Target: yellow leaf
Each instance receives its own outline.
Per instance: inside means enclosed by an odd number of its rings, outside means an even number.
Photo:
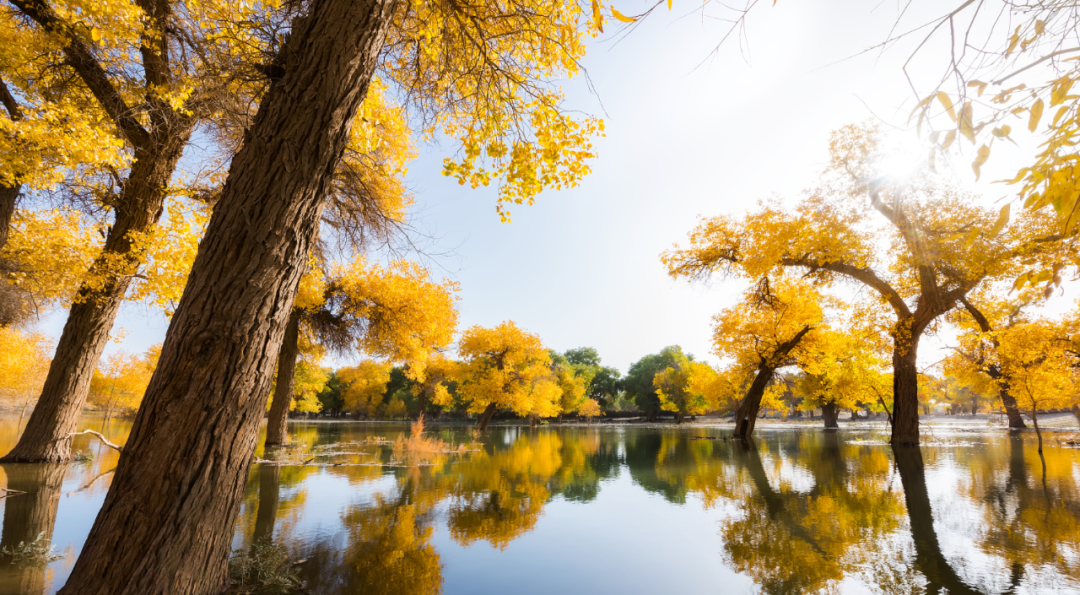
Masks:
[[[628,17],[622,14],[613,7],[612,8],[612,13],[615,18],[621,22],[630,23],[636,22],[637,19],[632,17]]]
[[[1029,129],[1032,133],[1036,130],[1044,109],[1044,103],[1042,99],[1038,99],[1031,107],[1029,121]]]
[[[918,103],[912,111],[909,117],[909,122],[911,117],[914,117],[915,113],[926,107],[934,98],[934,95],[930,95],[925,98]]]
[[[603,16],[601,10],[601,6],[598,0],[592,0],[592,6],[594,22],[598,30],[602,33],[603,31]]]
[[[672,8],[673,0],[668,0],[668,7],[669,11],[673,9]],[[774,1],[774,6],[775,4],[775,0]]]
[[[95,27],[91,29],[91,37],[94,42],[98,42],[101,38],[101,34],[99,29]]]
[[[1006,54],[1007,55],[1011,54],[1019,43],[1020,39],[1019,34],[1020,26],[1017,26],[1016,30],[1012,36],[1011,36],[1009,45]]]
[[[980,170],[981,166],[987,161],[990,155],[990,148],[984,144],[978,150],[976,160],[972,163],[972,167],[976,175],[976,179],[977,181],[981,173]]]
[[[960,133],[971,142],[975,143],[975,132],[972,126],[973,114],[973,110],[970,101],[965,103],[965,104],[961,111],[959,122],[959,129]]]
[[[981,97],[987,86],[987,83],[976,80],[968,82],[967,87],[978,87],[977,95]]]
[[[1041,35],[1045,29],[1045,22],[1041,20],[1036,20],[1035,25],[1035,32],[1036,36]]]
[[[937,98],[946,110],[948,114],[953,121],[956,121],[956,116],[954,108],[950,98],[945,92],[939,91],[937,94]]]
[[[1013,289],[1018,290],[1025,286],[1027,283],[1031,272],[1026,272],[1016,278]]]
[[[946,135],[941,147],[943,151],[947,149],[955,140],[956,136],[956,130],[950,130]]]
[[[1010,204],[1006,204],[1000,211],[999,216],[989,232],[989,237],[993,238],[997,236],[1008,222],[1010,217]]]
[[[975,227],[968,232],[964,239],[964,247],[969,248],[973,243],[978,236],[980,229],[977,227]]]

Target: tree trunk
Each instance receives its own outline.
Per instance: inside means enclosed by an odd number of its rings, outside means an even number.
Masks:
[[[1023,419],[1015,398],[1010,394],[1008,382],[999,379],[999,394],[1008,419],[1008,425],[1009,429],[1026,429],[1026,425]]]
[[[495,403],[490,403],[481,414],[478,419],[475,428],[477,430],[485,430],[487,427],[497,408]]]
[[[134,252],[134,236],[151,231],[157,224],[163,212],[167,185],[191,133],[190,126],[174,132],[153,154],[138,150],[122,194],[116,198],[115,220],[108,232],[103,252],[94,262],[88,275],[103,283],[83,283],[71,307],[47,375],[41,395],[29,419],[26,430],[12,451],[0,460],[6,462],[60,462],[70,459],[70,439],[66,437],[73,432],[86,401],[93,372],[106,345],[118,311],[133,275],[140,263],[138,254]],[[117,270],[117,260],[132,268],[126,273]]]
[[[916,447],[893,447],[896,466],[900,476],[910,523],[911,533],[916,553],[915,568],[923,574],[928,583],[926,593],[937,593],[944,587],[950,595],[978,595],[977,591],[964,582],[951,567],[941,550],[934,526],[932,510],[927,489],[923,462],[920,450]]]
[[[300,280],[312,250],[325,198],[349,137],[351,124],[369,86],[394,8],[393,0],[313,0],[305,16],[296,20],[279,56],[284,75],[272,82],[243,146],[232,161],[228,177],[189,276],[187,286],[168,331],[160,357],[104,503],[61,595],[211,595],[225,589],[231,540],[257,438],[277,354]]]
[[[301,311],[297,309],[292,312],[287,323],[277,361],[277,380],[268,417],[265,445],[266,448],[287,444],[287,420],[293,396],[295,369],[298,356],[299,323]]]
[[[16,464],[2,465],[8,479],[7,488],[26,492],[25,494],[11,495],[4,499],[5,503],[2,534],[0,534],[0,548],[13,548],[21,542],[32,543],[40,534],[44,540],[52,540],[63,479],[68,465],[44,464]],[[45,590],[46,567],[35,566],[24,567],[4,563],[0,568],[0,594],[38,595]]]
[[[825,429],[838,429],[838,424],[839,406],[834,402],[830,401],[822,406],[822,409],[824,424]]]
[[[1080,405],[1078,405],[1074,404],[1071,409],[1072,412],[1078,423],[1079,425],[1080,423]]]
[[[1032,420],[1034,428],[1036,432],[1038,441],[1038,452],[1041,456],[1043,451],[1043,442],[1040,429],[1037,422],[1037,409],[1033,407],[1031,413]]]
[[[894,369],[894,399],[892,417],[892,430],[891,441],[894,446],[917,445],[919,441],[919,413],[917,355],[918,337],[913,330],[911,340],[894,339],[893,365]]]
[[[21,191],[21,184],[17,184],[10,186],[0,183],[0,251],[6,244],[8,239],[14,213],[18,197]]]
[[[680,425],[684,423],[684,416],[685,416],[683,412],[677,412],[676,415],[676,423]]]
[[[259,481],[259,498],[252,540],[253,544],[263,542],[272,542],[279,503],[280,475],[281,467],[277,465],[260,464],[258,469]]]
[[[773,373],[773,368],[763,365],[759,369],[753,382],[737,409],[735,421],[735,437],[748,438],[752,436],[764,392]]]

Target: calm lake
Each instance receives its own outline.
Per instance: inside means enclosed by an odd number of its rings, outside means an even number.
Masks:
[[[1011,437],[1003,431],[935,425],[922,448],[894,454],[883,427],[826,432],[820,429],[762,429],[752,446],[717,439],[731,430],[715,428],[586,427],[553,428],[495,427],[475,441],[465,426],[430,426],[427,434],[466,448],[464,452],[406,452],[390,443],[409,428],[405,424],[301,423],[289,425],[295,449],[256,456],[281,458],[285,464],[254,464],[235,531],[234,548],[243,550],[259,539],[282,544],[300,564],[307,594],[336,594],[725,593],[1080,593],[1080,451],[1056,443],[1061,435],[1046,434],[1045,471],[1032,434]],[[0,485],[30,493],[1,499],[3,546],[50,535],[61,558],[42,568],[0,564],[0,595],[53,593],[63,585],[108,489],[118,455],[90,436],[76,437],[75,450],[93,453],[93,460],[61,466],[2,465]],[[0,417],[0,452],[15,444],[16,419]],[[113,442],[125,441],[130,422],[112,422],[105,433]],[[101,429],[101,419],[86,419],[83,427]]]

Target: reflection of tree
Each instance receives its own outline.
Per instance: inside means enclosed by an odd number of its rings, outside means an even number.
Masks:
[[[498,450],[491,448],[464,458],[449,467],[443,479],[452,495],[449,517],[450,534],[460,543],[468,545],[478,540],[484,540],[499,548],[505,548],[513,539],[532,530],[546,503],[557,494],[564,494],[568,498],[591,499],[597,493],[600,479],[616,472],[614,453],[608,450],[601,452],[599,435],[591,431],[559,433],[542,431],[519,435],[509,448]]]
[[[893,449],[896,466],[901,478],[910,524],[911,535],[915,548],[915,568],[923,574],[927,582],[926,591],[931,594],[941,593],[943,588],[951,595],[975,594],[979,593],[960,578],[943,555],[933,523],[933,516],[926,484],[923,459],[921,452],[917,447],[898,447]]]
[[[1016,586],[1025,577],[1029,589],[1039,590],[1032,583],[1039,580],[1038,568],[1053,568],[1059,575],[1080,581],[1080,569],[1075,562],[1075,552],[1080,551],[1080,493],[1074,480],[1075,466],[1074,452],[1065,449],[1049,448],[1044,451],[1047,473],[1045,484],[1041,477],[1029,477],[1030,469],[1041,473],[1042,464],[1034,448],[1025,449],[1024,435],[1011,434],[1006,453],[995,443],[968,464],[972,480],[961,487],[971,500],[982,504],[983,522],[975,543],[988,555],[1004,557],[1003,564],[1011,569],[1010,585]]]
[[[257,471],[259,479],[258,502],[252,539],[253,544],[264,541],[270,542],[273,538],[274,526],[278,512],[280,485],[281,467],[276,465],[260,464]]]
[[[883,537],[897,530],[903,507],[898,495],[887,488],[888,459],[878,449],[842,445],[835,434],[799,434],[778,437],[776,442],[731,442],[693,441],[690,451],[698,457],[694,465],[683,472],[683,482],[692,492],[700,494],[707,507],[724,500],[737,504],[741,513],[725,518],[721,526],[725,555],[733,568],[752,577],[766,593],[812,593],[837,590],[847,571],[873,560],[879,553],[874,550]],[[783,457],[770,456],[768,465],[763,454],[782,446]]]
[[[63,479],[68,465],[38,464],[24,464],[16,463],[1,465],[8,478],[8,489],[26,492],[6,498],[0,547],[13,548],[21,542],[33,542],[40,533],[43,539],[52,540]],[[0,595],[38,595],[44,591],[46,568],[42,566],[19,566],[4,564],[0,574]]]

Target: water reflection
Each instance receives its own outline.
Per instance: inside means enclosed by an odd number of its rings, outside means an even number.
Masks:
[[[611,583],[603,574],[614,572],[641,577],[619,583],[619,591],[656,592],[668,580],[647,578],[677,572],[680,592],[771,593],[1074,593],[1080,591],[1080,462],[1074,449],[1047,447],[1045,473],[1030,436],[937,430],[934,445],[895,451],[873,432],[766,431],[754,442],[723,440],[715,429],[578,428],[564,429],[499,428],[462,453],[438,452],[415,456],[392,447],[402,425],[311,423],[290,428],[295,447],[257,456],[283,463],[253,465],[233,545],[242,550],[259,541],[273,541],[299,560],[308,594],[404,594],[513,592],[590,592]],[[89,464],[2,467],[6,485],[29,493],[4,500],[3,545],[50,534],[65,558],[46,567],[0,568],[0,593],[52,593],[62,584],[110,480],[116,454],[105,450]],[[452,444],[472,442],[466,428],[436,426],[432,434]],[[670,515],[677,511],[705,532],[695,538]],[[579,542],[595,544],[583,560]],[[661,559],[669,560],[662,571],[649,570]],[[92,439],[76,448],[96,448]]]

